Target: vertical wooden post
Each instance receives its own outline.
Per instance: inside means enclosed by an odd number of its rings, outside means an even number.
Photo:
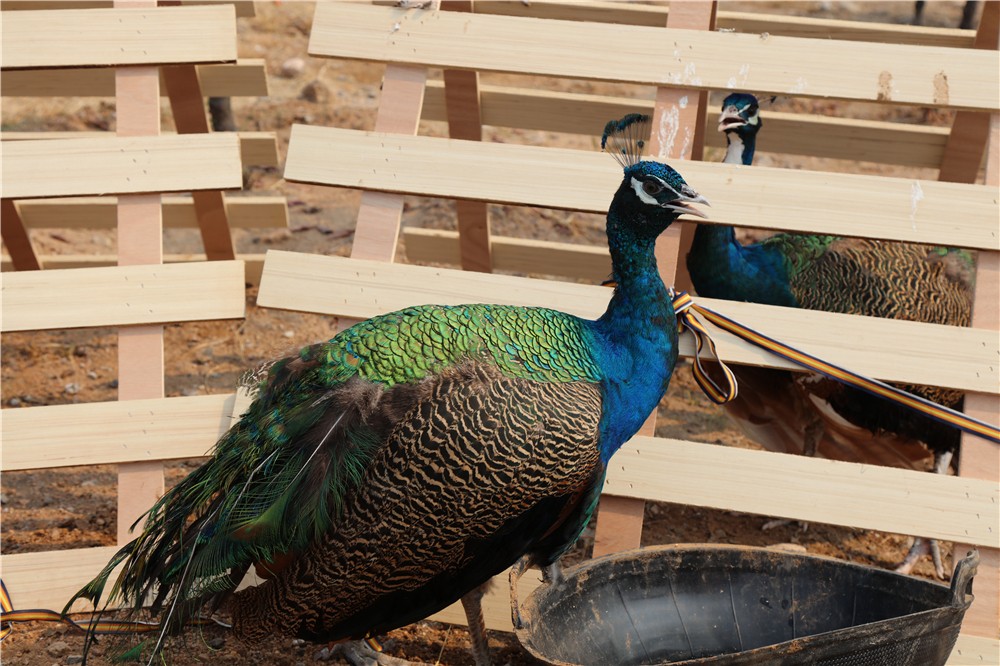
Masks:
[[[960,110],[956,114],[945,148],[939,172],[939,181],[974,183],[978,177],[984,154],[987,148],[990,131],[990,113]],[[1000,45],[1000,0],[985,1],[978,31],[974,43],[974,48],[996,50]]]
[[[446,112],[450,138],[477,141],[482,141],[482,130],[480,104],[480,93],[478,85],[478,72],[470,70],[458,70],[446,69],[443,73],[445,88]],[[463,270],[491,272],[492,268],[489,216],[487,202],[464,200],[456,200],[461,264]],[[442,0],[441,10],[469,12],[474,11],[472,0]]]
[[[974,583],[975,601],[967,612],[963,621],[963,633],[997,639],[1000,619],[1000,548],[980,548],[981,563]],[[972,322],[972,327],[1000,330],[1000,251],[978,252]],[[962,434],[959,472],[961,476],[1000,482],[1000,446],[970,435]],[[993,187],[1000,185],[1000,114],[994,112],[990,116],[990,132],[987,138],[986,184]],[[991,423],[1000,421],[1000,396],[969,392],[965,397],[964,408],[966,413]],[[960,559],[972,547],[964,544],[955,544],[953,556]]]
[[[0,233],[10,255],[13,266],[17,270],[38,270],[42,268],[42,264],[35,251],[26,228],[20,216],[15,203],[14,199],[1,199],[0,204]]]
[[[197,70],[194,65],[177,65],[163,67],[163,75],[177,131],[182,134],[211,132]],[[192,191],[193,202],[208,260],[235,260],[235,250],[227,215],[223,193],[216,190]]]
[[[118,352],[119,364],[119,400],[158,398],[164,397],[164,369],[163,326],[132,326],[119,330]],[[160,194],[118,196],[118,243],[119,265],[148,264],[162,263],[162,212]],[[160,133],[160,105],[159,72],[157,67],[130,67],[116,69],[116,102],[117,132],[119,136],[156,135]],[[162,462],[150,463],[132,463],[119,466],[118,502],[118,542],[125,543],[129,538],[129,527],[164,493],[164,478]],[[115,7],[156,8],[156,0],[115,0]]]
[[[400,228],[404,195],[366,191],[362,194],[351,255],[352,258],[394,261]],[[381,132],[415,135],[419,124],[427,75],[426,67],[388,64],[386,68],[374,131]]]
[[[705,116],[704,111],[707,101],[707,92],[659,87],[656,93],[649,154],[665,161],[676,162],[681,160],[700,159],[703,153]],[[645,501],[637,499],[602,496],[597,519],[593,557],[640,546]],[[657,241],[656,254],[659,269],[665,283],[683,289],[691,289],[682,258],[690,246],[694,227],[690,224],[674,223]],[[716,2],[671,2],[667,22],[669,28],[713,30],[715,25]],[[640,429],[639,434],[652,436],[655,430],[656,414],[655,410]]]

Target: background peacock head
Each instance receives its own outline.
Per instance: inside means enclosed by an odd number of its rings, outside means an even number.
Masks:
[[[762,121],[759,115],[759,103],[756,97],[747,93],[732,93],[726,97],[723,103],[719,120],[718,131],[728,134],[736,133],[745,141],[755,135],[761,129]]]
[[[707,200],[690,187],[679,173],[666,164],[641,159],[641,155],[649,136],[651,121],[648,115],[630,114],[620,120],[607,122],[601,144],[624,168],[624,178],[613,200],[611,211],[623,222],[628,222],[640,236],[654,237],[660,233],[681,214],[688,213],[707,218],[705,213],[689,205],[693,203],[709,204]]]

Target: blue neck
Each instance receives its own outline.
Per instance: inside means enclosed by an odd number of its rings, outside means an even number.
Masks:
[[[654,251],[656,237],[673,218],[658,226],[646,220],[626,219],[633,215],[644,215],[639,211],[627,211],[613,203],[608,216],[608,233],[616,288],[604,316],[590,324],[595,337],[595,352],[604,374],[604,414],[601,424],[601,457],[605,463],[617,449],[636,433],[649,414],[654,410],[666,389],[677,359],[677,324],[672,302],[657,269]]]
[[[752,302],[795,307],[797,303],[789,288],[789,276],[784,258],[777,248],[759,244],[744,246],[737,242],[733,226],[698,224],[687,260],[687,267],[697,294],[703,297]],[[755,150],[756,132],[741,133],[726,132],[728,147],[724,163],[751,165]]]

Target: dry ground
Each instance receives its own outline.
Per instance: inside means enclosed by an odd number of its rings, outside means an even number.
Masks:
[[[365,129],[373,128],[382,68],[374,64],[315,60],[305,53],[313,8],[300,2],[258,3],[258,17],[240,21],[240,56],[267,58],[272,92],[268,98],[233,100],[239,128],[277,130],[283,155],[291,122]],[[2,481],[2,552],[11,553],[113,545],[116,518],[115,467],[101,466],[4,474]],[[330,337],[336,322],[325,317],[257,308],[253,289],[247,292],[247,319],[175,325],[166,327],[166,391],[169,396],[231,392],[243,370],[284,351]],[[10,334],[2,342],[2,408],[113,400],[117,397],[116,335],[112,329]],[[703,542],[761,545],[794,542],[811,552],[887,568],[901,559],[908,545],[905,537],[820,525],[761,530],[766,517],[650,503],[647,507],[643,544]],[[349,253],[358,192],[284,182],[278,169],[252,169],[247,176],[253,192],[285,194],[291,211],[291,229],[266,233],[236,232],[239,250],[256,253],[270,247],[340,255]],[[685,368],[680,368],[660,410],[657,434],[731,446],[754,447],[698,391]],[[250,649],[229,638],[220,630],[210,630],[173,652],[170,660],[177,665],[242,663],[294,665],[332,659],[318,647],[281,638]],[[4,100],[3,129],[114,129],[114,100],[82,99],[67,100]],[[594,244],[603,242],[603,219],[594,215],[494,206],[493,229],[500,234]],[[39,666],[76,663],[81,637],[62,627],[20,626],[3,645],[3,664]],[[392,654],[440,664],[469,664],[467,631],[424,622],[392,633],[385,645]],[[803,2],[785,3],[723,3],[724,8],[756,8],[829,17],[902,22],[912,7],[908,2]],[[52,230],[32,234],[43,253],[113,252],[115,235],[94,231]],[[454,229],[454,212],[450,202],[410,197],[404,224]],[[796,159],[762,153],[760,164],[905,175],[902,170],[824,160]],[[876,117],[883,112],[870,106],[778,99],[771,109],[805,109],[824,114]],[[489,130],[487,140],[555,143],[586,149],[594,148],[596,139],[517,131]],[[534,663],[509,634],[494,633],[491,639],[500,665]],[[587,92],[618,92],[650,96],[651,91],[619,86],[535,79],[531,84]],[[932,3],[925,15],[928,25],[957,25],[961,2]],[[198,251],[200,242],[196,232],[170,231],[165,240],[167,252]],[[948,123],[947,116],[915,110],[893,117],[904,122]],[[173,484],[198,463],[184,460],[167,465],[167,484]],[[305,60],[301,73],[283,75],[282,64],[295,57]],[[585,536],[572,558],[584,558],[591,544]],[[444,134],[445,127],[425,122],[422,132]],[[517,77],[483,76],[484,82],[513,80]],[[906,175],[934,178],[936,174],[910,171]],[[930,565],[921,565],[918,574],[931,574]],[[164,127],[170,127],[169,111],[164,113]]]

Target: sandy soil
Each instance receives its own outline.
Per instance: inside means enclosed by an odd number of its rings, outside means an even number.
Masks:
[[[291,122],[366,129],[373,127],[383,67],[369,63],[321,61],[306,56],[313,7],[305,2],[259,3],[256,18],[240,20],[240,56],[266,58],[271,79],[270,97],[233,100],[239,128],[277,130],[283,155]],[[4,474],[2,481],[2,553],[15,553],[113,545],[116,518],[115,467],[99,466]],[[331,336],[337,322],[325,317],[257,308],[253,288],[247,291],[247,319],[166,326],[166,391],[169,396],[231,392],[243,370],[275,355]],[[116,331],[100,329],[44,333],[20,333],[3,336],[2,408],[114,400],[117,396]],[[648,503],[643,545],[693,542],[767,545],[792,542],[811,552],[887,568],[899,561],[909,545],[906,537],[820,525],[792,525],[765,532],[759,529],[769,518],[681,506]],[[255,169],[246,173],[250,191],[285,195],[289,201],[291,229],[264,233],[235,231],[239,251],[254,252],[274,248],[342,255],[349,254],[359,192],[285,182],[279,169]],[[729,446],[753,447],[696,388],[686,368],[680,368],[660,408],[657,434]],[[180,665],[214,663],[304,664],[319,661],[343,663],[318,646],[280,638],[250,649],[215,629],[191,635],[185,645],[171,651],[170,662]],[[3,100],[3,130],[114,129],[114,100],[15,100]],[[603,243],[603,220],[600,216],[494,205],[492,216],[495,233],[590,244]],[[466,629],[425,622],[393,632],[384,643],[390,654],[440,664],[470,664]],[[3,664],[33,666],[77,663],[82,637],[62,626],[21,626],[3,645]],[[910,3],[804,2],[768,4],[768,9],[819,16],[902,22],[908,15]],[[32,232],[42,253],[113,253],[115,235],[96,231],[50,230]],[[934,178],[937,174],[885,168],[877,165],[778,156],[764,152],[759,164],[838,171],[845,170]],[[455,228],[454,211],[450,202],[409,197],[403,224],[437,228]],[[869,118],[884,112],[867,105],[779,99],[769,108]],[[553,143],[587,149],[595,147],[595,139],[533,132],[489,129],[486,140]],[[609,92],[651,96],[649,89],[582,82],[535,80],[529,83],[585,92]],[[534,663],[509,634],[491,634],[497,664]],[[961,2],[932,3],[925,24],[957,26]],[[198,251],[201,243],[196,231],[169,231],[164,239],[167,252]],[[903,122],[948,123],[947,115],[915,109],[892,117]],[[167,484],[173,484],[198,464],[195,460],[167,464]],[[295,56],[305,61],[301,73],[284,74],[282,64]],[[570,559],[586,558],[593,536],[585,536]],[[442,124],[423,123],[422,133],[445,135]],[[518,77],[484,75],[483,82],[510,82]],[[723,3],[725,8],[746,9],[749,3]],[[930,576],[930,564],[921,564],[916,573]],[[171,126],[169,111],[164,112],[164,128]],[[710,150],[706,160],[721,158]]]

